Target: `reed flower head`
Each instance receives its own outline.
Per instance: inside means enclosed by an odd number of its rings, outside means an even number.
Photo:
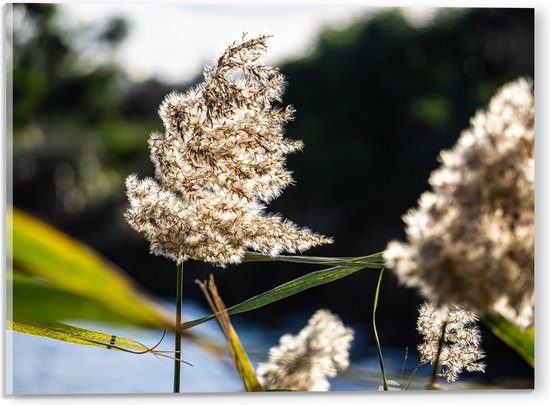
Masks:
[[[388,245],[385,257],[387,265],[393,269],[402,283],[419,289],[422,295],[437,305],[455,303],[466,305],[478,311],[495,310],[522,327],[532,326],[534,318],[534,98],[532,85],[522,78],[503,86],[490,101],[486,111],[478,111],[471,122],[471,127],[462,132],[454,148],[440,153],[442,166],[433,172],[429,180],[433,190],[420,195],[417,208],[411,210],[404,216],[408,245],[393,241]]]
[[[298,391],[326,391],[331,387],[326,377],[336,377],[337,371],[346,369],[349,365],[349,351],[353,337],[353,330],[344,326],[338,317],[327,310],[318,310],[310,319],[307,326],[300,331],[298,335],[294,336],[287,334],[280,338],[279,345],[270,349],[268,362],[259,364],[257,371],[258,379],[265,389],[271,390],[280,389],[286,389]]]
[[[124,216],[132,227],[145,235],[151,244],[151,252],[181,262],[191,257],[199,257],[206,261],[222,265],[239,262],[248,248],[273,256],[282,252],[300,252],[319,244],[330,243],[330,239],[312,232],[276,215],[265,213],[265,204],[280,194],[283,188],[292,183],[291,173],[285,168],[285,156],[302,148],[302,142],[283,138],[283,126],[293,117],[292,107],[281,108],[273,106],[273,102],[280,102],[285,83],[284,78],[276,68],[263,65],[258,60],[267,47],[267,36],[258,36],[229,46],[214,66],[205,69],[203,82],[183,94],[175,92],[168,95],[160,106],[159,113],[164,125],[165,133],[152,133],[149,140],[151,159],[155,167],[155,179],[140,180],[133,174],[126,179],[127,194],[131,206]]]
[[[485,356],[480,347],[481,340],[479,331],[475,324],[478,319],[475,314],[458,305],[452,305],[446,313],[442,313],[431,304],[425,303],[420,307],[417,328],[423,339],[423,343],[418,346],[421,364],[432,364],[436,361],[439,344],[443,330],[443,326],[446,322],[444,340],[439,359],[439,365],[444,367],[439,375],[445,377],[449,383],[457,380],[459,374],[465,370],[469,372],[484,372],[485,364],[478,361]]]

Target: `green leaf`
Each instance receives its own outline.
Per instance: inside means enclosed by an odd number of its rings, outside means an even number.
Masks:
[[[489,327],[494,334],[513,349],[530,365],[534,368],[535,364],[535,355],[534,342],[535,338],[534,333],[534,328],[524,329],[520,328],[500,315],[495,313],[486,313],[481,316],[482,321]]]
[[[57,320],[85,320],[109,322],[115,324],[142,324],[142,319],[133,317],[132,314],[122,314],[113,311],[102,302],[73,292],[55,285],[45,280],[27,276],[16,270],[12,275],[7,275],[7,282],[13,286],[13,319],[18,321],[46,323]]]
[[[12,260],[17,273],[23,272],[32,277],[22,278],[18,275],[14,275],[14,315],[25,317],[14,321],[61,321],[78,315],[78,318],[120,322],[142,326],[152,326],[174,329],[175,325],[170,314],[156,302],[140,291],[132,280],[114,265],[85,245],[74,240],[65,234],[41,221],[14,208],[12,217],[7,215],[8,230],[13,229],[12,247],[8,246],[8,259]]]
[[[263,389],[257,377],[247,354],[239,339],[238,335],[232,326],[230,326],[226,340],[235,364],[240,376],[241,376],[247,392],[262,392]]]
[[[58,340],[70,343],[93,346],[120,351],[127,353],[139,355],[151,353],[160,359],[160,357],[173,358],[163,351],[157,351],[156,349],[164,337],[164,333],[156,345],[150,348],[135,340],[115,335],[111,335],[82,328],[72,326],[58,322],[52,322],[44,324],[15,321],[7,321],[7,329],[20,333]],[[192,366],[193,365],[183,360],[179,360],[182,362]]]
[[[229,315],[234,315],[256,309],[296,294],[307,289],[332,282],[352,274],[367,267],[368,266],[356,267],[346,267],[338,266],[327,269],[316,271],[303,276],[276,287],[268,291],[246,300],[241,303],[227,309]],[[215,315],[210,315],[186,322],[181,325],[182,330],[187,329],[213,319]]]
[[[263,388],[257,377],[247,354],[232,324],[226,308],[219,294],[212,273],[208,282],[197,282],[207,301],[218,323],[223,334],[232,357],[236,368],[240,375],[247,392],[262,392]]]
[[[305,256],[280,255],[270,256],[255,252],[247,252],[243,258],[243,262],[262,262],[279,261],[296,263],[311,264],[330,266],[353,267],[362,266],[373,268],[383,268],[384,266],[383,253],[381,252],[367,256],[355,257],[345,257],[341,258],[327,257]]]
[[[96,332],[53,321],[51,319],[74,319],[107,322],[119,325],[126,325],[130,324],[135,326],[137,322],[113,312],[95,300],[84,297],[50,284],[46,281],[26,276],[16,271],[11,275],[7,275],[7,281],[13,285],[13,305],[12,320],[7,323],[16,326],[10,329],[18,332],[80,344],[93,344],[77,337],[96,340],[99,346],[105,347],[105,340],[97,339]],[[193,342],[199,347],[214,356],[222,356],[223,350],[220,344],[210,339],[196,335],[188,331],[183,331],[182,337]],[[121,342],[135,342],[129,338],[116,337],[117,344]],[[136,346],[131,347],[127,345],[121,347],[138,351],[143,349]],[[74,335],[75,330],[86,334]],[[114,336],[102,334],[104,338]],[[40,303],[40,310],[37,310],[37,303]]]
[[[119,350],[136,354],[144,354],[151,351],[148,347],[132,339],[113,335],[106,334],[57,322],[53,322],[49,324],[43,324],[15,321],[7,321],[7,329],[26,334],[58,340],[77,344],[95,346],[110,349]]]

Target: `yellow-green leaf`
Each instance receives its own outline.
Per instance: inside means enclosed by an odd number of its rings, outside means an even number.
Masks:
[[[211,274],[209,282],[198,282],[201,289],[221,329],[232,357],[236,368],[240,375],[247,392],[262,392],[263,388],[258,380],[253,367],[245,350],[241,343],[239,338],[231,323],[227,310],[219,294],[212,275]]]
[[[535,337],[533,328],[524,329],[520,328],[500,315],[495,313],[486,313],[481,316],[482,321],[489,327],[494,334],[518,353],[527,363],[533,367],[535,366],[535,354],[534,343]]]
[[[143,325],[143,318],[135,317],[133,313],[122,314],[112,310],[102,302],[89,297],[78,294],[53,284],[45,280],[23,274],[17,270],[6,278],[13,288],[12,314],[13,320],[27,322],[47,322],[63,320],[86,320],[108,322],[115,324]]]
[[[134,340],[123,337],[102,333],[57,322],[53,322],[49,324],[43,324],[27,322],[13,321],[7,321],[7,328],[16,332],[42,337],[73,343],[100,347],[110,349],[119,350],[136,354],[144,354],[151,351],[148,347]]]
[[[8,230],[13,230],[12,249],[8,249],[8,258],[12,259],[14,268],[36,278],[34,284],[29,280],[21,281],[14,292],[15,314],[25,311],[27,315],[33,315],[28,309],[29,304],[33,306],[38,320],[60,321],[66,318],[59,318],[62,314],[55,312],[48,313],[47,308],[59,307],[55,301],[72,302],[81,309],[92,302],[96,303],[96,309],[102,308],[91,317],[100,320],[123,320],[127,323],[143,326],[154,326],[173,329],[175,325],[170,314],[152,299],[139,290],[137,286],[128,276],[86,245],[78,242],[51,226],[17,209],[13,209],[13,217],[7,216]],[[39,301],[33,297],[29,290],[39,288],[39,282],[45,283],[40,290],[43,295],[48,297],[48,301]],[[84,302],[77,303],[79,296]],[[60,295],[56,298],[55,291]]]
[[[235,364],[247,391],[248,392],[260,392],[264,390],[258,380],[248,356],[234,328],[230,325],[226,340]]]

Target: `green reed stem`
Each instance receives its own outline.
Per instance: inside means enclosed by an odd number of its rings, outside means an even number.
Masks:
[[[408,390],[417,372],[422,364],[420,362],[411,373],[409,377],[408,381],[404,389],[406,391]]]
[[[446,320],[443,324],[441,333],[438,344],[438,349],[435,360],[430,381],[426,389],[437,389],[435,385],[437,378],[437,374],[440,366],[439,364],[440,360],[440,356],[444,345],[445,339],[445,335],[447,322]]]
[[[176,325],[177,329],[175,335],[175,349],[174,372],[174,393],[180,393],[180,378],[181,356],[181,332],[179,328],[182,322],[182,307],[183,285],[183,262],[177,265],[177,278],[176,301]]]
[[[376,345],[380,364],[381,372],[383,380],[383,387],[384,391],[388,391],[388,387],[381,348],[376,326],[376,311],[378,303],[380,287],[383,275],[384,269],[381,269],[376,289],[373,310],[373,327]]]

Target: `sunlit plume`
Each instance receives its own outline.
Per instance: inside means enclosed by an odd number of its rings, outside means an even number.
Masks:
[[[440,154],[441,167],[434,171],[429,180],[433,191],[423,193],[418,202],[418,207],[409,211],[404,217],[408,244],[391,241],[385,253],[385,259],[403,284],[418,288],[422,295],[437,305],[456,303],[465,305],[477,311],[495,310],[522,327],[532,326],[534,318],[534,98],[532,85],[526,80],[520,79],[503,86],[490,101],[487,110],[477,112],[471,123],[471,127],[463,132],[453,148]]]
[[[327,391],[330,386],[327,377],[335,377],[338,371],[346,370],[349,365],[349,351],[353,337],[353,330],[344,326],[338,317],[327,310],[318,310],[310,319],[307,326],[301,330],[299,334],[295,336],[287,334],[280,338],[279,345],[270,349],[268,362],[259,364],[257,371],[258,377],[264,388],[270,390],[284,389],[299,391]]]
[[[484,372],[485,364],[479,361],[485,356],[480,347],[481,338],[479,330],[475,325],[478,319],[475,314],[457,305],[453,305],[446,311],[440,312],[432,304],[424,303],[420,308],[417,323],[417,329],[423,337],[423,341],[418,347],[420,355],[420,362],[424,364],[432,364],[436,361],[443,330],[445,324],[445,332],[439,357],[438,364],[443,368],[438,375],[445,377],[449,383],[457,380],[459,375],[464,370],[471,372]]]
[[[276,68],[261,64],[259,58],[267,49],[267,36],[258,36],[229,46],[214,66],[205,69],[203,82],[183,94],[175,92],[168,95],[160,106],[159,113],[165,128],[165,134],[152,133],[149,140],[151,159],[155,167],[155,179],[140,180],[133,174],[126,179],[127,193],[130,205],[125,217],[133,228],[144,234],[151,244],[151,252],[181,262],[192,257],[221,265],[240,262],[246,250],[251,249],[270,255],[286,252],[301,252],[313,246],[331,242],[330,238],[315,234],[277,215],[265,213],[265,204],[278,196],[293,180],[291,174],[285,167],[285,156],[301,149],[303,143],[283,137],[283,126],[291,119],[294,111],[291,107],[281,108],[272,105],[281,100],[285,84],[284,78]]]

